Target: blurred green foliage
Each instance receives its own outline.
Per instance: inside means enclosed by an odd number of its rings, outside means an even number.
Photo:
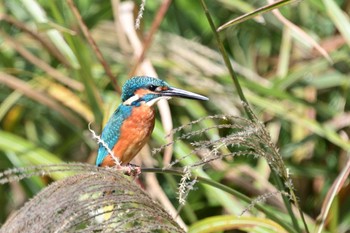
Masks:
[[[289,24],[275,14],[269,12],[223,30],[220,34],[246,96],[254,111],[269,130],[291,172],[302,209],[313,227],[329,190],[349,158],[350,92],[350,61],[349,50],[350,40],[349,1],[322,0],[311,0],[292,3],[279,9]],[[94,130],[101,133],[101,127],[119,102],[119,96],[98,59],[96,53],[80,30],[78,23],[66,1],[22,0],[2,0],[0,7],[0,169],[33,165],[75,161],[93,163],[97,147],[88,130],[88,123],[92,121]],[[174,0],[171,4],[146,55],[156,70],[159,77],[175,86],[207,95],[211,100],[206,103],[189,102],[185,100],[170,101],[173,125],[177,127],[204,116],[219,114],[244,115],[241,104],[218,49],[216,40],[203,11],[200,1]],[[130,44],[121,39],[125,33],[121,27],[115,27],[118,16],[113,10],[117,6],[110,1],[88,1],[80,0],[74,2],[109,66],[119,87],[125,82],[136,61]],[[224,167],[212,166],[204,167],[207,176],[252,197],[272,191],[270,184],[270,171],[262,158],[244,157],[220,161]],[[184,221],[190,225],[204,218],[226,213],[235,214],[242,212],[247,205],[236,200],[230,204],[215,197],[212,189],[202,186],[189,194],[188,201],[181,214]],[[7,216],[52,181],[46,178],[31,178],[16,184],[0,185],[0,223],[4,222]],[[207,2],[209,11],[217,27],[237,17],[267,4],[263,1],[221,0]],[[327,219],[326,228],[329,232],[348,232],[350,224],[350,188],[348,180],[340,191],[329,215],[337,217]],[[141,39],[145,38],[159,9],[161,1],[146,1],[141,28],[138,32]],[[177,177],[159,175],[159,182],[174,205],[179,206],[175,197]],[[150,146],[157,147],[165,143],[162,123],[158,122]],[[190,147],[190,142],[174,146],[175,157],[179,156]],[[229,132],[219,130],[206,137],[214,139]],[[329,58],[316,49],[309,38],[317,42]],[[215,123],[209,120],[200,124],[203,129]],[[284,212],[275,202],[275,211]],[[157,154],[156,159],[162,165],[161,155]],[[119,5],[126,2],[113,1]]]

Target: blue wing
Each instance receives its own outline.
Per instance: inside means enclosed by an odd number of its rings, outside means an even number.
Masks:
[[[120,134],[120,130],[123,123],[125,119],[129,117],[131,115],[132,107],[133,106],[126,106],[121,104],[116,110],[111,117],[104,128],[102,132],[101,138],[107,145],[110,150],[112,150],[114,146],[117,142],[119,138]],[[103,161],[108,154],[109,154],[106,148],[100,143],[98,151],[98,153],[96,161],[96,165],[99,166]]]

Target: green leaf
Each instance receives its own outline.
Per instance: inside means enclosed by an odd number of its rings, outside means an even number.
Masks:
[[[275,222],[268,219],[263,218],[251,217],[242,217],[230,215],[226,215],[222,216],[216,216],[207,218],[197,222],[188,228],[188,233],[201,233],[218,232],[228,230],[241,230],[245,231],[245,229],[250,228],[256,228],[254,227],[263,228],[265,231],[262,232],[274,232],[283,233],[287,232],[285,229]]]
[[[53,154],[49,152],[44,149],[37,146],[25,139],[8,132],[0,130],[0,150],[4,151],[9,152],[15,153],[23,163],[28,165],[59,164],[64,162],[58,158]],[[70,174],[61,172],[63,173],[53,173],[52,176],[53,179],[58,180],[69,176]]]

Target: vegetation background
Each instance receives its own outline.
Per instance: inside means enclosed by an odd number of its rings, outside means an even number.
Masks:
[[[155,129],[149,144],[134,163],[147,167],[163,167],[188,152],[199,136],[190,134],[189,140],[179,140],[168,150],[152,155],[150,148],[159,148],[170,139],[165,137],[170,130],[202,117],[221,114],[247,117],[240,99],[218,45],[227,53],[247,100],[257,117],[266,127],[293,179],[293,184],[310,231],[339,232],[350,232],[349,138],[350,34],[350,0],[334,0],[282,1],[279,11],[267,12],[222,29],[219,33],[222,40],[220,44],[206,17],[201,1],[176,0],[154,1],[87,1],[1,0],[0,6],[0,169],[66,162],[94,163],[97,145],[88,129],[88,123],[98,133],[119,102],[120,88],[129,77],[135,75],[156,76],[177,87],[203,94],[211,99],[207,102],[180,100],[169,100],[171,114],[167,113],[167,104],[160,106]],[[179,177],[166,174],[142,173],[141,179],[148,193],[168,209],[180,207],[180,217],[195,233],[196,224],[201,223],[211,230],[239,229],[247,230],[249,226],[257,226],[265,219],[262,212],[233,195],[226,201],[202,184],[197,185],[189,194],[185,205],[181,207],[177,198]],[[287,224],[294,226],[287,214],[268,163],[263,156],[247,156],[221,157],[199,169],[210,179],[248,196],[252,203],[256,202],[270,209]],[[7,217],[51,182],[62,177],[33,177],[22,181],[0,185],[0,223],[4,223]],[[205,1],[216,28],[235,18],[272,3],[268,1],[220,0]],[[209,140],[215,140],[231,133],[230,129],[214,129],[199,135]],[[201,121],[185,132],[212,127],[223,120],[214,118]],[[232,224],[228,222],[243,212],[248,216],[249,225]],[[144,3],[139,29],[135,29],[135,21]],[[214,228],[210,221],[223,222],[224,228]],[[249,228],[250,232],[262,232],[261,228]],[[246,128],[245,124],[241,129],[249,136]],[[213,215],[222,218],[212,220]]]

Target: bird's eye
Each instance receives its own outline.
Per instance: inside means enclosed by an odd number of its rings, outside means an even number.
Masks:
[[[157,91],[155,90],[159,87],[154,85],[149,85],[148,88],[150,91]]]

